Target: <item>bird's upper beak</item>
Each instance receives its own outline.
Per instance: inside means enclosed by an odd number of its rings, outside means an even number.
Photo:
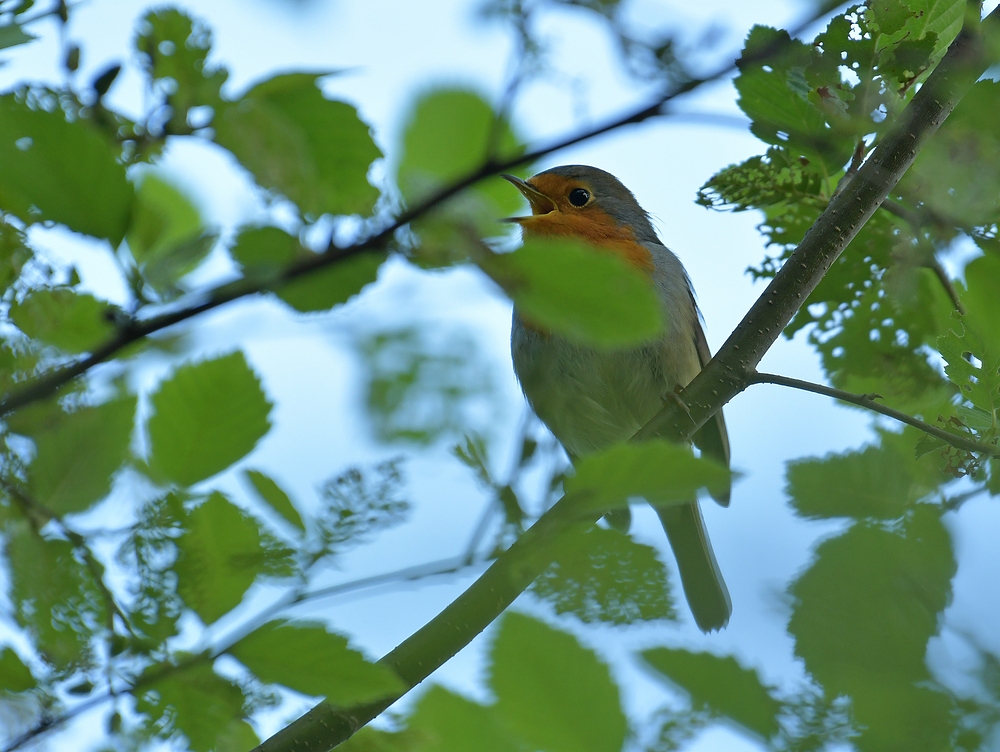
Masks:
[[[525,181],[515,176],[508,174],[503,174],[500,176],[513,184],[527,199],[531,206],[533,216],[541,215],[550,213],[556,210],[556,205],[554,201]],[[530,217],[512,217],[502,220],[508,222],[522,223]]]

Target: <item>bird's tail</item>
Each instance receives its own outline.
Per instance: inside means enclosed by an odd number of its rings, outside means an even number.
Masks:
[[[685,596],[698,626],[705,632],[721,629],[728,624],[732,608],[731,599],[714,554],[697,502],[657,507],[657,512],[675,555]]]

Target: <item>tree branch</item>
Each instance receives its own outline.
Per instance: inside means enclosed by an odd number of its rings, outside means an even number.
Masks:
[[[986,67],[978,35],[964,28],[936,69],[901,115],[899,120],[843,192],[832,201],[712,361],[686,389],[687,407],[671,400],[634,438],[638,440],[660,436],[678,441],[687,440],[726,403],[750,384],[757,364],[862,225],[872,215],[914,159],[922,143],[932,135]],[[573,498],[565,496],[546,513],[469,588],[435,618],[379,661],[395,670],[408,686],[414,687],[468,643],[505,610],[551,561],[551,544],[568,523],[583,524],[572,513]],[[391,697],[368,706],[337,710],[324,701],[259,746],[255,752],[325,752],[343,741],[399,698]],[[1000,8],[989,15],[984,23],[1000,26]]]
[[[158,316],[125,322],[117,335],[83,358],[33,378],[0,399],[0,417],[31,403],[49,397],[72,380],[111,358],[128,346],[152,334],[243,297],[279,288],[284,284],[366,252],[383,251],[399,229],[423,216],[460,192],[493,175],[511,170],[547,155],[631,124],[637,124],[664,113],[663,105],[704,85],[721,79],[736,70],[734,62],[705,77],[692,79],[647,104],[596,127],[506,160],[487,159],[479,168],[415,206],[403,212],[382,229],[350,246],[342,248],[335,246],[331,237],[326,251],[293,263],[273,278],[263,281],[245,278],[196,294],[203,301]],[[787,41],[780,40],[745,58],[744,62],[762,62],[781,52],[799,30],[818,19],[817,14],[794,30]]]
[[[750,379],[750,384],[773,384],[802,390],[830,397],[862,407],[902,422],[939,439],[955,447],[966,451],[1000,457],[1000,447],[990,445],[965,437],[951,433],[875,401],[881,395],[860,395],[840,390],[820,384],[774,374],[756,372]]]

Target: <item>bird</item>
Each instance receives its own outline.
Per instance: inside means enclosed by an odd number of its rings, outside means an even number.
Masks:
[[[508,219],[521,227],[525,238],[542,237],[578,238],[605,252],[613,253],[651,277],[667,323],[664,333],[651,343],[608,350],[588,346],[544,330],[514,310],[511,331],[511,349],[514,371],[529,405],[564,447],[571,461],[629,439],[671,399],[680,399],[679,393],[712,358],[700,320],[691,282],[680,260],[660,240],[646,212],[629,189],[611,173],[587,165],[566,165],[548,169],[525,180],[509,174],[502,175],[528,200],[532,215]],[[706,633],[726,627],[732,611],[731,599],[712,548],[696,497],[687,503],[655,508],[673,550],[685,596],[697,625]],[[729,466],[730,448],[724,416],[720,410],[694,435],[693,442],[704,454]],[[716,502],[728,507],[730,491],[715,492]]]

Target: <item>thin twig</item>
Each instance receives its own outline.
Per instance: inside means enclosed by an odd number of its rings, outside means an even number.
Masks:
[[[881,397],[876,394],[859,395],[816,383],[774,374],[756,372],[750,379],[750,384],[773,384],[793,388],[826,396],[858,406],[892,418],[965,451],[1000,457],[1000,447],[987,444],[949,432],[875,401]]]

